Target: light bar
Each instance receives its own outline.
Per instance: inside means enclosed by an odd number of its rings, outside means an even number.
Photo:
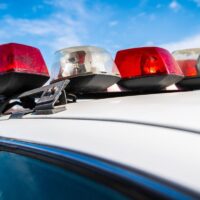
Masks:
[[[55,53],[55,61],[52,68],[52,83],[66,78],[70,80],[69,86],[68,87],[70,91],[81,93],[82,92],[91,92],[104,91],[110,86],[119,81],[120,79],[119,75],[111,70],[116,68],[111,56],[107,51],[101,48],[90,46],[79,46],[77,47],[73,47],[60,50]]]
[[[20,44],[12,43],[0,45],[0,95],[11,96],[15,94],[19,93],[42,86],[49,78],[48,70],[40,51],[36,48],[29,46]]]
[[[157,47],[142,47],[140,48],[135,48],[122,50],[118,51],[116,55],[115,62],[122,78],[122,79],[118,84],[130,90],[159,90],[167,87],[181,80],[183,76],[182,72],[172,56],[167,50]]]
[[[173,55],[180,67],[185,77],[184,78],[184,79],[177,83],[177,87],[184,89],[200,89],[200,48],[197,48],[193,49],[187,49],[175,51],[174,50]]]

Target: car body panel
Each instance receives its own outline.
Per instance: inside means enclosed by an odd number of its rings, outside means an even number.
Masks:
[[[200,181],[199,176],[200,162],[198,158],[200,157],[200,138],[198,134],[158,127],[138,125],[124,122],[98,121],[93,120],[57,119],[13,119],[0,121],[0,137],[7,138],[60,147],[77,151],[112,161],[130,167],[135,168],[188,188],[200,192]]]

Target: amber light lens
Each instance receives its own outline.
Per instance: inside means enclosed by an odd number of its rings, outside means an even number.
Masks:
[[[123,78],[127,78],[145,76],[160,75],[171,74],[182,75],[182,72],[172,56],[167,50],[161,48],[155,47],[145,47],[141,48],[136,48],[118,51],[116,55],[115,62],[117,66],[122,77]]]

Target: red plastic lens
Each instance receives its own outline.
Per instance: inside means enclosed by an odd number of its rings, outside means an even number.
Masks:
[[[141,61],[140,63],[142,71],[142,73],[146,75],[155,74],[161,74],[166,73],[166,69],[164,68],[162,64],[159,64],[162,62],[159,57],[154,55],[155,56],[147,55],[149,54],[145,54],[141,57]]]
[[[160,75],[172,74],[177,75],[182,75],[182,71],[180,69],[178,65],[170,53],[166,50],[161,48],[155,47],[144,47],[142,48],[136,48],[118,51],[116,55],[115,62],[117,66],[122,77],[123,78],[129,78],[145,76]]]
[[[197,61],[195,60],[177,60],[177,62],[182,70],[183,74],[186,76],[193,77],[191,76],[196,76],[198,75],[197,66]]]
[[[173,52],[173,55],[175,59],[179,65],[183,73],[186,77],[199,77],[200,63],[200,48],[196,48],[192,49],[188,49],[178,50]]]
[[[11,43],[9,44],[0,45],[0,73],[17,72],[32,74],[36,74],[45,76],[49,77],[49,75],[47,67],[43,58],[39,50],[38,49],[33,47],[20,44]]]

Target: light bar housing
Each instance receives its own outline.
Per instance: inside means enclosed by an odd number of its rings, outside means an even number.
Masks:
[[[175,59],[179,65],[185,77],[181,81],[176,84],[178,88],[185,89],[200,89],[200,48],[195,48],[193,49],[187,49],[175,51],[172,53]]]
[[[140,91],[147,90],[158,90],[163,89],[181,80],[183,76],[182,72],[172,56],[168,51],[162,48],[156,47],[142,47],[140,48],[136,48],[121,50],[117,52],[115,59],[116,64],[122,79],[118,84],[127,89],[132,90]]]
[[[110,54],[105,50],[101,48],[90,46],[80,46],[76,47],[72,47],[60,50],[55,53],[55,61],[52,67],[52,81],[50,82],[55,82],[64,79],[69,79],[70,81],[69,85],[67,88],[71,91],[77,93],[84,93],[93,92],[104,91],[110,86],[119,81],[120,79],[119,75],[111,70],[114,69],[116,73],[116,66]]]
[[[42,86],[49,78],[48,70],[44,60],[40,52],[37,48],[21,44],[11,43],[7,44],[0,45],[0,95],[8,96],[12,96],[23,92],[32,89]]]

